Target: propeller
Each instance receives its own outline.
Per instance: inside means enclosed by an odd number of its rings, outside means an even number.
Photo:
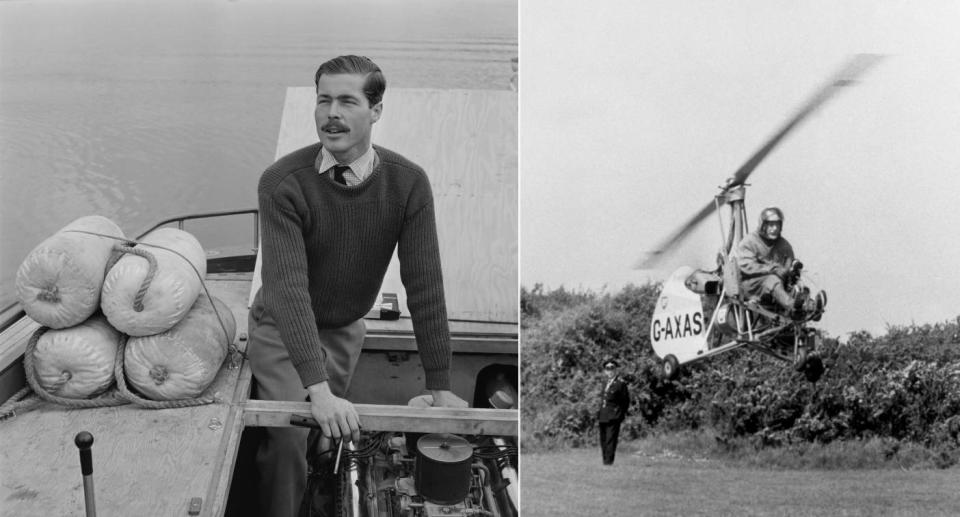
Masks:
[[[841,89],[856,83],[857,79],[868,69],[875,65],[884,56],[876,54],[856,54],[823,86],[775,133],[732,175],[721,189],[720,195],[738,186],[743,185],[756,168],[781,141],[804,120]],[[654,248],[634,263],[633,269],[649,269],[655,267],[660,259],[694,230],[699,224],[716,210],[717,203],[712,199],[709,203]]]

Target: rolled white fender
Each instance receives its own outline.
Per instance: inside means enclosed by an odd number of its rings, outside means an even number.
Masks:
[[[144,336],[162,333],[176,325],[187,313],[193,305],[202,289],[202,279],[206,274],[206,255],[199,241],[190,233],[174,228],[160,228],[145,236],[135,248],[153,256],[156,262],[156,270],[142,297],[142,307],[137,306],[137,296],[150,270],[150,262],[142,256],[127,253],[109,270],[104,281],[100,305],[109,322],[120,331],[131,336]]]
[[[114,367],[122,335],[109,325],[102,315],[98,314],[80,324],[69,328],[47,330],[37,340],[34,352],[34,369],[38,383],[50,393],[60,397],[78,399],[90,397],[106,391],[114,381]]]
[[[235,318],[227,305],[217,298],[213,298],[213,305],[206,295],[202,294],[188,313],[178,324],[164,333],[148,336],[132,337],[128,340],[124,356],[124,369],[127,381],[146,397],[155,400],[174,400],[198,397],[213,382],[228,353],[229,346],[234,340],[236,332]]]
[[[114,222],[104,216],[93,215],[82,217],[73,221],[35,247],[22,262],[17,272],[15,282],[16,294],[26,314],[41,325],[55,329],[61,329],[75,326],[90,317],[98,308],[107,265],[117,240],[79,232],[84,231],[124,238],[123,232]]]

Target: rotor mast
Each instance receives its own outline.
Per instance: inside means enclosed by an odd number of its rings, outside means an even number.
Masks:
[[[721,237],[723,244],[722,253],[725,259],[729,256],[733,249],[734,245],[740,242],[749,231],[746,215],[745,206],[745,196],[746,184],[740,184],[732,187],[726,187],[716,198],[717,207],[724,204],[730,206],[730,218],[727,230],[725,232],[721,222]]]

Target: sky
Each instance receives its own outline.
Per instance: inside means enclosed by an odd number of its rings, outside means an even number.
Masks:
[[[842,339],[858,329],[881,335],[891,325],[936,323],[957,318],[960,312],[960,59],[960,3],[947,1],[631,1],[588,1],[520,2],[521,285],[614,292],[624,285],[660,281],[681,265],[711,269],[721,240],[716,216],[706,221],[656,270],[632,270],[633,263],[714,197],[720,185],[855,53],[880,53],[886,57],[853,87],[842,90],[788,136],[752,174],[745,199],[751,231],[762,208],[773,205],[785,211],[784,233],[817,286],[828,291],[829,305],[819,327]]]

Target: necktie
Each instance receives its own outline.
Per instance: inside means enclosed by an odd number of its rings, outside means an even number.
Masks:
[[[338,164],[333,167],[335,181],[341,184],[346,185],[346,181],[344,177],[344,173],[350,169],[350,167],[345,165],[340,165]]]

